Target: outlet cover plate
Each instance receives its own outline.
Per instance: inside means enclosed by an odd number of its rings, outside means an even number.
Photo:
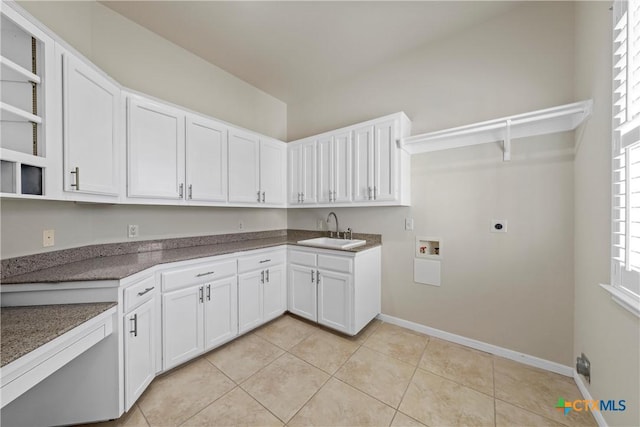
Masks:
[[[138,225],[129,224],[127,227],[127,231],[129,239],[130,238],[134,238],[138,237],[139,233],[139,229]]]
[[[496,233],[506,233],[507,231],[507,220],[499,219],[493,219],[495,220],[491,220],[491,224],[490,231]]]
[[[43,230],[43,247],[51,247],[55,245],[55,230],[51,229],[49,230]]]

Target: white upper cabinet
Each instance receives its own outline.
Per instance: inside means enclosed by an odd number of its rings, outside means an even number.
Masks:
[[[226,127],[214,121],[194,116],[188,116],[186,124],[186,182],[187,186],[185,198],[189,201],[226,202],[227,198],[227,163],[228,131]]]
[[[279,141],[263,138],[260,142],[260,178],[261,204],[280,206],[285,204],[286,180],[286,145]]]
[[[398,140],[403,137],[409,135],[411,123],[403,112],[381,118],[291,143],[289,147],[289,203],[292,208],[302,205],[299,196],[306,182],[317,181],[317,198],[310,203],[327,206],[335,204],[346,206],[392,205],[410,205],[410,157],[398,147]],[[316,144],[317,167],[303,170],[302,150],[305,144]]]
[[[182,111],[136,96],[128,99],[128,190],[128,197],[139,197],[159,199],[183,199],[185,190],[184,179],[184,170],[185,136],[184,127],[185,117]]]
[[[339,203],[351,201],[352,187],[352,131],[347,131],[330,135],[324,136],[318,139],[318,203]]]
[[[292,145],[289,149],[289,165],[288,202],[291,204],[312,204],[317,202],[316,185],[317,181],[316,156],[316,143],[313,139]]]
[[[229,133],[229,203],[248,203],[253,205],[280,206],[285,205],[286,171],[286,144],[279,141],[259,137],[258,135],[234,129]]]
[[[235,129],[231,129],[229,135],[228,175],[229,177],[229,202],[236,203],[257,203],[261,202],[260,181],[260,142],[257,135]]]
[[[57,135],[61,127],[60,118],[59,91],[61,83],[55,65],[55,41],[13,8],[13,2],[3,2],[0,17],[0,158],[1,179],[0,188],[1,197],[58,198],[62,195],[62,149]]]
[[[68,192],[117,197],[119,190],[119,171],[118,158],[120,150],[119,144],[122,140],[119,134],[120,118],[119,113],[120,89],[116,84],[70,53],[59,48],[62,63],[63,89],[63,114],[64,190]]]

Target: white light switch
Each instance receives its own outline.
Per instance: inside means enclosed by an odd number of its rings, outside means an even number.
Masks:
[[[413,218],[405,218],[405,230],[408,231],[412,231],[414,228],[414,222]]]

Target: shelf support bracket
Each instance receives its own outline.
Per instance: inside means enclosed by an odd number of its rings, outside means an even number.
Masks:
[[[503,141],[503,161],[510,161],[511,159],[511,119],[507,119],[505,123],[506,123],[505,130],[505,137]]]

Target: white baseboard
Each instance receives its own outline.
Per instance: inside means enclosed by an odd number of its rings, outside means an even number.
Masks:
[[[509,359],[511,360],[570,377],[574,377],[574,368],[519,352],[451,333],[388,315],[384,314],[380,314],[376,317],[385,322],[399,326],[438,338]]]
[[[594,400],[585,384],[583,379],[581,375],[579,375],[574,369],[573,376],[574,380],[578,388],[582,395],[585,400]],[[596,421],[599,427],[608,427],[606,421],[603,416],[601,411],[591,411],[592,415]]]

